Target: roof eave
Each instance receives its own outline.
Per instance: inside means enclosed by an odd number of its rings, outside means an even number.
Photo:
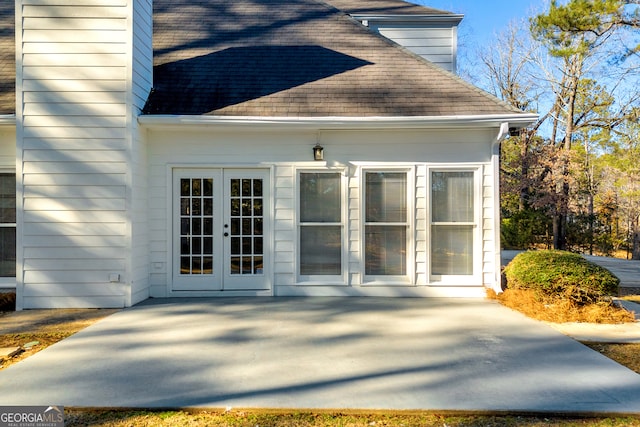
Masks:
[[[406,22],[450,22],[455,24],[459,24],[465,16],[462,14],[425,14],[421,15],[417,14],[391,14],[369,13],[355,13],[349,15],[358,21],[383,21]]]
[[[444,116],[388,117],[265,117],[249,116],[165,115],[144,115],[139,117],[138,122],[145,128],[190,127],[248,127],[264,129],[290,128],[301,129],[342,129],[359,130],[376,129],[469,128],[482,128],[499,127],[504,123],[509,123],[509,128],[521,129],[535,122],[538,118],[538,114],[520,113],[507,114]]]
[[[0,127],[15,127],[16,125],[16,115],[14,114],[0,114]]]

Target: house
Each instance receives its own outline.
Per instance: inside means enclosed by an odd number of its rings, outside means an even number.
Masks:
[[[500,141],[512,130],[529,125],[536,116],[518,111],[455,76],[456,28],[461,16],[396,0],[147,0],[19,0],[0,4],[0,258],[1,287],[15,287],[18,309],[54,307],[124,307],[149,298],[184,296],[483,296],[485,288],[499,284],[499,246],[498,159]]]

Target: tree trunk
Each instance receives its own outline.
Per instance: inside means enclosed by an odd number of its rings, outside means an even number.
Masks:
[[[553,245],[554,249],[559,250],[566,250],[566,216],[561,214],[557,213],[553,217]]]
[[[640,230],[636,229],[633,234],[633,245],[632,256],[632,260],[640,260]]]
[[[520,147],[521,169],[521,184],[519,202],[519,209],[521,213],[528,208],[529,204],[530,185],[529,178],[529,133],[526,131],[522,131],[520,137]]]

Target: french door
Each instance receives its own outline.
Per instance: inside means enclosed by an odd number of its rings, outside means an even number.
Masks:
[[[219,291],[268,290],[270,286],[268,241],[269,233],[269,171],[255,169],[175,169],[173,175],[173,286],[173,291]]]

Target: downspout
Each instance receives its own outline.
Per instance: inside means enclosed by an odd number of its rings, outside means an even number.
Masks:
[[[500,230],[501,226],[500,191],[500,159],[501,143],[509,134],[509,122],[503,122],[500,126],[499,132],[496,139],[492,145],[492,157],[491,159],[493,175],[493,195],[495,211],[494,216],[494,277],[492,289],[497,293],[502,293],[501,278],[501,235]]]

